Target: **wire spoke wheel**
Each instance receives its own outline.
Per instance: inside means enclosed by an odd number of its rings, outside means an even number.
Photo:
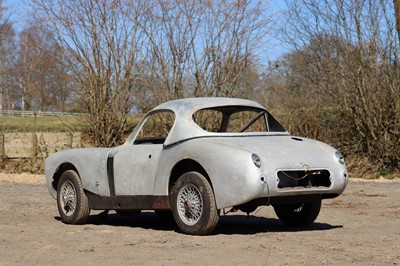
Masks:
[[[90,213],[90,210],[87,195],[85,194],[81,180],[79,176],[76,172],[72,170],[68,170],[62,174],[57,186],[57,204],[60,216],[63,222],[69,224],[80,224],[85,223]]]
[[[172,211],[176,224],[183,233],[195,235],[203,235],[211,233],[217,225],[219,218],[213,191],[209,181],[201,174],[197,172],[188,172],[179,177],[179,178],[174,186],[171,197],[172,206]]]
[[[61,189],[61,197],[60,199],[61,203],[61,207],[66,216],[70,216],[74,214],[77,204],[77,198],[76,191],[75,187],[71,181],[67,181],[62,184]]]
[[[194,185],[190,184],[185,186],[179,191],[178,196],[178,213],[183,222],[188,225],[193,225],[197,223],[200,219],[203,212],[203,200],[200,191]]]

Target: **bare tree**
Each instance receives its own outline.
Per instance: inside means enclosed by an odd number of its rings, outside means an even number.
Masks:
[[[63,68],[61,64],[63,58],[63,51],[58,47],[52,34],[43,30],[36,26],[31,26],[21,32],[19,42],[20,46],[18,60],[14,74],[17,80],[18,87],[20,91],[22,109],[33,110],[61,110],[65,109],[63,106],[69,94],[68,86],[69,76]]]
[[[290,19],[286,26],[287,39],[297,51],[286,56],[285,67],[287,82],[285,90],[292,95],[293,105],[292,112],[302,112],[302,119],[292,124],[299,132],[316,135],[325,140],[336,144],[351,157],[366,158],[377,169],[398,169],[400,154],[398,148],[400,141],[400,122],[399,59],[400,47],[396,30],[391,1],[355,0],[312,1],[290,1],[288,10]],[[310,117],[318,118],[310,124]]]
[[[396,26],[398,36],[399,40],[400,43],[400,0],[393,0],[395,14]]]
[[[266,5],[262,1],[238,0],[210,1],[178,0],[136,1],[120,0],[110,1],[35,0],[36,14],[40,16],[45,26],[57,37],[59,44],[68,54],[68,68],[75,81],[75,93],[90,114],[89,131],[96,145],[109,146],[119,142],[125,127],[126,117],[134,104],[143,111],[159,102],[189,96],[235,96],[249,94],[258,73],[256,69],[256,49],[263,45],[264,36],[270,31],[271,23]]]
[[[10,75],[13,67],[15,51],[14,46],[14,40],[15,34],[12,23],[8,19],[5,14],[5,9],[2,5],[2,1],[0,0],[0,111],[4,108],[8,109],[11,107],[12,97],[11,92],[12,94],[11,88],[10,90],[12,80]]]
[[[61,48],[67,52],[66,65],[70,74],[74,77],[74,91],[83,106],[89,113],[89,117],[87,121],[88,131],[96,146],[110,146],[120,143],[125,129],[127,116],[132,106],[132,91],[134,87],[134,76],[136,57],[138,53],[138,42],[139,38],[137,28],[136,18],[140,1],[117,0],[113,1],[103,0],[35,0],[34,4],[37,14],[45,25],[56,37]]]
[[[177,0],[171,1],[160,0],[153,1],[142,8],[144,12],[140,24],[148,43],[145,57],[149,59],[143,69],[143,82],[147,85],[153,96],[160,101],[187,96],[238,96],[250,88],[243,86],[251,86],[247,77],[249,73],[254,73],[256,59],[256,50],[265,44],[264,38],[271,30],[272,24],[267,6],[261,2],[246,1],[211,1]]]
[[[3,60],[4,62],[3,57],[4,53],[2,47],[2,45],[0,45],[0,115],[3,108],[3,85],[1,84],[3,80]],[[4,37],[3,38],[4,27],[2,22],[3,18],[4,7],[2,5],[2,0],[0,0],[0,39],[1,41]]]

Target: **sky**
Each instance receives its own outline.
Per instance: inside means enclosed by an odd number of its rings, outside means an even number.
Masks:
[[[29,25],[31,14],[31,10],[30,5],[32,1],[30,0],[3,0],[3,6],[7,8],[6,14],[7,14],[14,25],[14,28],[17,32],[22,30],[27,25]],[[268,45],[267,49],[265,49],[264,55],[259,55],[263,61],[272,61],[277,59],[287,52],[291,49],[284,44],[283,44],[279,38],[277,38],[276,34],[271,34],[271,36],[266,36],[266,38]],[[268,6],[272,9],[271,12],[274,20],[278,20],[282,19],[282,12],[285,7],[285,1],[279,0],[264,0],[269,2]]]
[[[8,15],[13,23],[17,30],[21,29],[28,23],[30,15],[30,10],[29,3],[32,1],[26,0],[3,0],[3,6],[7,8],[6,15]]]

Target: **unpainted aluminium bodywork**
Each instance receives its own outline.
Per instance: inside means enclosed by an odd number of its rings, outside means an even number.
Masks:
[[[174,178],[173,173],[182,173],[176,169],[185,164],[184,169],[203,171],[209,180],[213,189],[216,205],[218,209],[243,205],[260,199],[260,203],[278,202],[282,199],[312,196],[324,198],[335,197],[342,193],[347,184],[348,178],[346,166],[338,158],[336,150],[330,146],[321,142],[305,138],[292,137],[286,130],[251,133],[232,133],[206,132],[194,122],[193,115],[196,111],[208,108],[228,106],[257,108],[266,111],[264,107],[252,101],[240,99],[220,98],[192,98],[172,101],[159,105],[147,114],[137,126],[124,144],[114,148],[91,148],[66,150],[50,156],[45,163],[45,171],[47,186],[51,194],[55,199],[58,179],[64,169],[74,169],[81,178],[84,190],[103,199],[136,196],[140,198],[150,197],[156,202],[145,208],[156,209],[170,209],[168,198]],[[161,144],[146,143],[134,144],[145,121],[156,112],[171,111],[175,116],[175,121],[165,141]],[[289,172],[297,172],[318,174],[322,172],[327,173],[327,182],[322,185],[286,186],[281,185]],[[253,157],[254,153],[259,158],[261,165],[255,165]],[[159,199],[164,202],[156,204]]]

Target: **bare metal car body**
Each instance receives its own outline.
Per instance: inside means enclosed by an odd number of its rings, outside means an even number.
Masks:
[[[254,211],[257,206],[264,205],[303,204],[340,195],[345,189],[348,179],[347,169],[339,152],[327,144],[314,140],[292,136],[259,104],[249,100],[225,98],[194,98],[171,101],[158,106],[148,113],[136,127],[123,145],[113,148],[90,148],[66,150],[52,155],[45,161],[45,171],[47,186],[52,196],[57,199],[57,187],[63,173],[69,170],[75,171],[79,177],[90,209],[111,210],[174,210],[171,200],[173,187],[183,174],[189,172],[198,172],[209,182],[215,202],[216,209],[236,208],[249,212]],[[228,115],[224,115],[224,119],[229,119],[230,114],[242,109],[257,110],[267,126],[265,132],[208,132],[195,123],[194,114],[203,109],[229,110]],[[166,111],[173,112],[175,119],[165,139],[139,141],[138,135],[148,118],[157,113]],[[184,211],[189,211],[186,205]]]

